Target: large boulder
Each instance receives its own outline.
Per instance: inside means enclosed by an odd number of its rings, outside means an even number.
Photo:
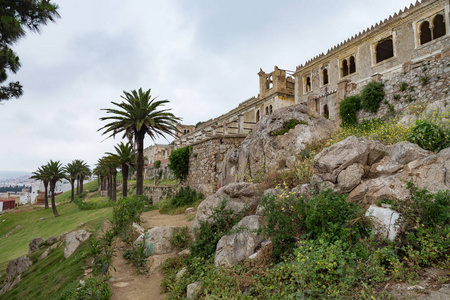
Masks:
[[[194,234],[196,229],[200,227],[200,221],[209,222],[211,216],[216,208],[218,208],[222,201],[226,201],[225,209],[229,209],[233,210],[235,214],[248,211],[250,215],[256,208],[261,198],[261,192],[256,184],[240,182],[242,183],[232,183],[219,189],[216,193],[208,197],[198,206],[193,225]]]
[[[78,248],[81,244],[89,238],[91,234],[90,233],[85,231],[86,230],[81,230],[77,231],[71,232],[66,235],[66,245],[64,250],[64,254],[65,258],[67,258],[73,254]]]
[[[150,249],[147,252],[148,255],[152,254],[153,255],[160,255],[175,252],[177,249],[171,243],[172,238],[174,229],[179,228],[174,226],[159,226],[151,229],[146,232],[139,237],[135,240],[134,245],[136,246],[141,243],[145,236],[145,241],[146,249]]]
[[[27,256],[23,256],[10,261],[9,262],[7,266],[6,271],[8,281],[10,281],[15,278],[19,275],[26,271],[26,270],[32,266],[32,262]]]
[[[338,182],[337,188],[342,192],[349,192],[353,190],[357,185],[359,185],[364,174],[364,166],[358,163],[356,163],[349,166],[344,170],[340,172],[337,178],[337,184]]]
[[[299,104],[275,110],[271,115],[263,116],[251,133],[249,133],[239,148],[228,152],[222,164],[220,182],[222,186],[226,185],[232,182],[243,182],[262,173],[270,173],[290,166],[298,153],[317,142],[321,142],[328,139],[335,128],[334,123],[329,120],[317,115],[313,112],[304,104]],[[301,122],[284,134],[280,135],[274,135],[272,134],[284,128],[285,124],[293,119]]]
[[[263,221],[262,216],[252,215],[244,218],[236,225],[232,228],[232,234],[224,236],[220,239],[216,247],[215,260],[215,266],[221,265],[230,266],[244,260],[254,253],[255,247],[264,239],[256,233],[262,227]]]
[[[366,212],[364,216],[371,218],[377,233],[383,237],[388,239],[392,241],[394,240],[399,230],[399,227],[396,222],[400,216],[397,212],[389,208],[379,207],[372,204]]]
[[[29,251],[28,253],[30,254],[38,250],[40,246],[40,245],[44,244],[44,240],[40,237],[36,237],[31,240],[29,244]]]

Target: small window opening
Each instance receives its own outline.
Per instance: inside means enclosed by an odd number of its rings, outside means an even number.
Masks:
[[[326,103],[323,108],[324,114],[323,112],[323,116],[327,119],[329,119],[329,111],[328,106]]]
[[[389,38],[384,40],[378,43],[376,47],[376,61],[377,63],[385,60],[390,58],[394,56],[393,46],[393,42],[391,37]]]
[[[308,75],[308,77],[306,77],[306,92],[312,91],[311,90],[311,79]]]
[[[260,118],[260,114],[259,110],[257,110],[256,115],[256,122],[258,122]]]
[[[315,99],[315,109],[317,113],[320,113],[320,106],[319,99]]]
[[[325,85],[329,83],[328,77],[328,73],[327,69],[323,69],[322,76],[323,81],[323,85]]]
[[[273,108],[271,104],[269,107],[270,114],[274,113],[273,112]]]
[[[433,25],[433,39],[436,39],[440,37],[445,35],[446,33],[445,23],[443,15],[439,14],[434,18]]]
[[[188,133],[187,132],[186,128],[184,131],[184,134]]]
[[[269,107],[266,107],[265,110],[265,114],[268,115],[269,113]]]
[[[187,133],[190,133],[190,130],[187,130]]]
[[[350,62],[349,73],[351,74],[356,72],[356,68],[355,59],[352,55],[349,60],[350,60]]]
[[[422,23],[420,27],[420,44],[422,45],[432,40],[430,25],[428,21],[426,21]]]
[[[348,75],[349,73],[348,63],[346,59],[344,59],[342,65],[342,76],[344,77]]]
[[[266,77],[266,89],[268,90],[272,88],[273,86],[272,75],[270,75]]]

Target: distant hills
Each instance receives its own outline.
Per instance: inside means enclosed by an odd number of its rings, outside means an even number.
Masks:
[[[24,176],[31,176],[31,174],[30,172],[20,171],[0,171],[0,179],[7,179],[16,178]]]

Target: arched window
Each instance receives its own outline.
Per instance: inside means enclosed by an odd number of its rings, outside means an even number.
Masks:
[[[348,63],[346,59],[344,59],[342,63],[342,77],[344,77],[348,75],[349,74],[349,70]]]
[[[266,107],[265,110],[265,114],[268,115],[269,113],[269,107]]]
[[[273,112],[273,108],[271,104],[269,107],[270,114],[274,113]]]
[[[439,14],[434,18],[433,23],[433,39],[436,39],[440,37],[445,35],[446,33],[445,23],[443,15]]]
[[[356,71],[356,67],[355,60],[354,56],[351,56],[349,60],[350,61],[349,74],[355,73]]]
[[[328,71],[325,67],[325,69],[323,69],[322,74],[322,85],[325,85],[329,83],[328,76]]]
[[[379,42],[376,47],[376,62],[378,63],[394,56],[393,46],[393,42],[392,37],[391,37]]]
[[[311,78],[308,76],[305,81],[306,82],[305,87],[306,85],[306,92],[312,91],[311,90]]]
[[[424,21],[420,26],[420,44],[422,45],[432,40],[430,25],[428,21]]]
[[[188,133],[187,132],[186,128],[184,131],[184,134]]]
[[[256,122],[258,122],[260,118],[260,114],[259,110],[257,110],[256,115]]]
[[[316,106],[315,108],[316,112],[320,114],[320,104],[319,99],[315,99],[315,106]]]

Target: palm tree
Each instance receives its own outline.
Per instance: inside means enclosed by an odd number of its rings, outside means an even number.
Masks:
[[[46,171],[46,177],[49,179],[51,196],[52,205],[52,209],[55,216],[55,217],[59,216],[59,215],[56,208],[55,197],[55,190],[56,184],[57,182],[62,180],[62,179],[66,178],[66,174],[64,173],[64,169],[61,164],[60,161],[54,161],[50,160],[50,162],[45,166],[47,166]]]
[[[118,146],[114,146],[117,154],[105,153],[109,155],[113,155],[117,156],[118,162],[121,166],[123,181],[122,190],[122,195],[124,198],[127,197],[127,190],[129,171],[130,165],[133,169],[136,165],[136,155],[130,143],[124,144],[122,141]]]
[[[43,181],[44,186],[45,198],[44,196],[45,202],[45,209],[47,209],[49,208],[48,199],[48,188],[49,180],[46,176],[46,170],[47,166],[45,165],[40,166],[37,171],[32,173],[33,174],[35,174],[30,177],[31,178]]]
[[[84,179],[92,174],[90,169],[88,165],[82,160],[75,160],[79,170],[78,172],[77,179],[77,195],[81,193],[83,193],[83,183]]]
[[[103,121],[109,121],[109,123],[97,131],[104,130],[103,135],[108,134],[107,138],[116,136],[115,134],[123,132],[123,138],[128,138],[132,137],[137,145],[136,179],[137,183],[136,192],[137,195],[142,195],[143,191],[143,169],[144,163],[143,156],[144,138],[147,133],[154,141],[156,137],[166,134],[175,137],[176,125],[181,119],[174,116],[169,109],[159,109],[170,101],[166,100],[156,101],[156,97],[152,99],[150,94],[151,90],[143,92],[141,87],[138,91],[133,90],[129,93],[124,91],[124,96],[120,97],[125,100],[120,103],[110,102],[119,108],[115,109],[104,109],[110,116],[99,118]]]
[[[81,170],[80,160],[73,160],[72,162],[67,164],[64,169],[68,176],[67,177],[71,184],[71,202],[73,202],[74,198],[74,185],[75,181],[78,177]]]

